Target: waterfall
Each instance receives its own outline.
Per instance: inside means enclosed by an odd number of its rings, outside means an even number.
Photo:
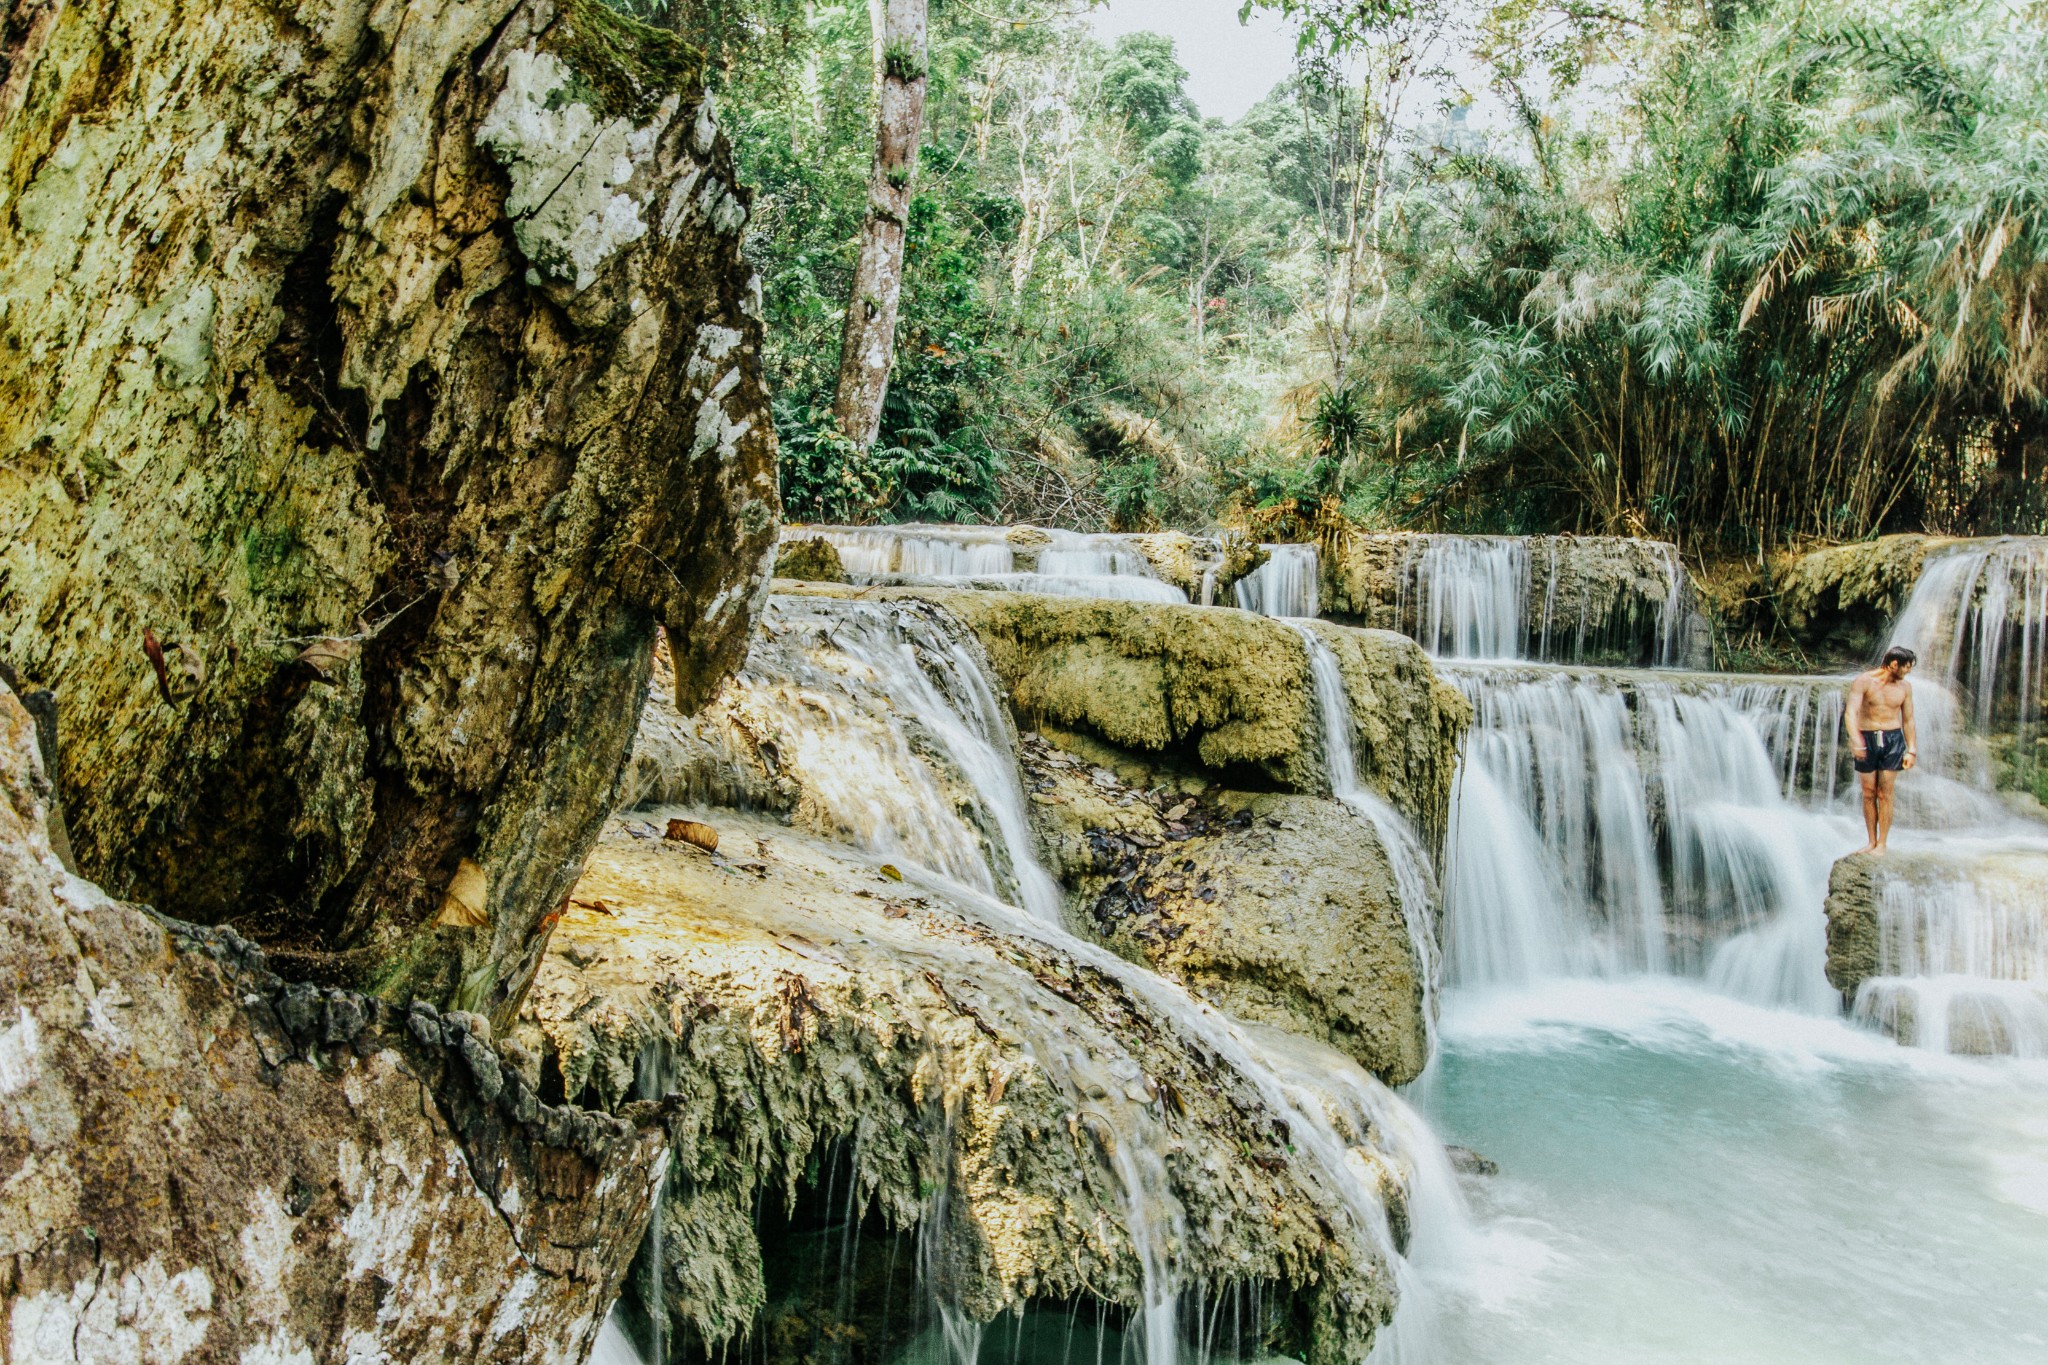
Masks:
[[[1671,668],[1685,661],[1694,620],[1690,583],[1673,544],[1611,537],[1468,536],[1430,533],[1386,538],[1398,541],[1398,566],[1393,575],[1392,619],[1434,656],[1445,659],[1581,661],[1613,654],[1622,660]]]
[[[1950,681],[1970,703],[1978,727],[1988,729],[1998,720],[2028,728],[2038,719],[2044,677],[2042,651],[2048,640],[2048,537],[2011,537],[1987,541],[1969,541],[1930,550],[1920,575],[1892,631],[1890,641],[1916,650],[1926,670]]]
[[[1905,1041],[1929,1050],[2048,1057],[2048,899],[2048,842],[2037,837],[2023,845],[2000,845],[1969,851],[1958,842],[1936,853],[1900,857],[1873,871],[1879,938],[1877,973],[1860,984],[1853,1012]]]
[[[1443,658],[1508,660],[1521,657],[1526,639],[1531,578],[1528,540],[1518,537],[1473,537],[1435,535],[1418,538],[1403,571],[1401,619],[1415,621],[1415,638],[1429,652]],[[1546,602],[1545,631],[1547,637],[1549,614]],[[1546,580],[1554,588],[1556,574]]]
[[[1315,545],[1293,544],[1271,544],[1261,546],[1269,555],[1267,561],[1233,585],[1238,606],[1265,616],[1285,618],[1308,618],[1318,616],[1320,559]]]
[[[907,524],[887,527],[786,527],[782,540],[823,539],[834,546],[847,573],[855,582],[941,586],[1185,604],[1186,593],[1157,577],[1148,558],[1131,537],[1031,527],[974,527]]]
[[[1795,802],[1797,754],[1811,732],[1795,721],[1813,707],[1757,682],[1723,682],[1713,677],[1471,664],[1443,670],[1475,705],[1445,845],[1446,960],[1449,980],[1461,985],[1513,984],[1553,976],[1704,971],[1720,989],[1760,1003],[1824,1009],[1830,1000],[1822,973],[1825,945],[1818,914],[1832,860],[1854,837],[1845,820]],[[1774,756],[1772,737],[1789,750]]]
[[[1308,656],[1322,731],[1323,750],[1333,797],[1364,819],[1372,828],[1393,873],[1407,932],[1414,951],[1423,992],[1423,1015],[1433,1053],[1438,968],[1434,914],[1436,890],[1427,855],[1409,822],[1382,797],[1359,782],[1356,769],[1353,715],[1337,658],[1312,624],[1298,620],[1291,623],[1303,640]]]
[[[773,708],[782,763],[801,775],[806,797],[799,817],[871,852],[903,859],[905,876],[930,882],[999,932],[1027,937],[1108,976],[1248,1080],[1285,1123],[1307,1179],[1344,1211],[1357,1258],[1387,1265],[1407,1298],[1412,1287],[1379,1197],[1380,1182],[1359,1179],[1361,1161],[1398,1159],[1401,1168],[1437,1170],[1443,1154],[1375,1153],[1359,1140],[1432,1144],[1419,1120],[1392,1121],[1405,1110],[1377,1081],[1317,1063],[1321,1088],[1275,1061],[1280,1044],[1240,1026],[1160,977],[1066,931],[1061,924],[1061,892],[1037,860],[1014,756],[1014,734],[977,642],[940,610],[922,604],[774,597],[739,682],[758,705]],[[1134,1319],[1146,1365],[1179,1365],[1182,1282],[1174,1253],[1194,1235],[1172,1186],[1167,1156],[1148,1131],[1133,1127],[1106,1146],[1126,1211],[1126,1228],[1141,1271],[1141,1301]],[[941,1316],[954,1365],[970,1365],[980,1334],[941,1297]],[[1076,1075],[1100,1074],[1120,1092],[1137,1077],[1114,1074],[1113,1062],[1068,1052],[1063,1059]],[[1376,1126],[1332,1114],[1354,1100],[1387,1120]],[[1396,814],[1385,812],[1394,823],[1381,836],[1398,870],[1404,858]],[[1073,1047],[1055,1030],[1028,1042],[1042,1052]],[[1324,713],[1348,733],[1348,711]],[[1349,744],[1332,744],[1332,752],[1348,760]],[[1414,869],[1425,868],[1411,837]]]

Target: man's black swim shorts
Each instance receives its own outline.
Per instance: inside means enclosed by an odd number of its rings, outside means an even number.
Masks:
[[[1902,728],[1879,731],[1864,731],[1861,736],[1865,751],[1863,757],[1855,760],[1854,767],[1858,773],[1870,773],[1882,771],[1900,771],[1903,767],[1906,750],[1905,738]]]

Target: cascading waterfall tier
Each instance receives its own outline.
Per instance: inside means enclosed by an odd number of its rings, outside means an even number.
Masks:
[[[1707,638],[1675,545],[1616,537],[1537,537],[1351,532],[1326,545],[1327,608],[1338,617],[1407,633],[1440,658],[1503,660],[1518,659],[1616,665],[1680,666],[1705,662]]]
[[[1944,678],[1961,694],[1977,727],[2031,729],[2040,719],[2044,681],[2044,648],[2048,648],[2048,537],[2011,537],[1940,544],[1929,550],[1919,578],[1890,635],[1891,643],[1909,646],[1919,654],[1924,673]]]
[[[1442,670],[1475,704],[1475,724],[1466,742],[1445,855],[1446,961],[1451,982],[1478,987],[1550,977],[1686,970],[1759,1003],[1819,1009],[1829,1004],[1818,915],[1833,854],[1851,835],[1844,821],[1795,798],[1837,775],[1823,691],[1840,684],[1467,663]]]
[[[1268,544],[1260,547],[1268,553],[1267,561],[1235,585],[1236,603],[1240,608],[1270,617],[1289,618],[1312,618],[1319,614],[1320,559],[1316,546],[1304,544]]]
[[[783,532],[784,542],[819,538],[834,546],[849,577],[855,582],[946,586],[1157,602],[1187,602],[1187,593],[1160,578],[1135,537],[1108,534],[1094,535],[1035,527],[983,527],[908,524],[882,527],[788,527]]]
[[[1016,737],[978,642],[940,609],[911,599],[773,598],[727,711],[769,741],[776,765],[802,793],[791,816],[799,825],[899,863],[906,877],[930,884],[995,931],[1103,973],[1247,1084],[1285,1127],[1304,1178],[1337,1213],[1329,1235],[1349,1242],[1354,1265],[1383,1267],[1405,1297],[1411,1290],[1384,1203],[1408,1179],[1437,1180],[1441,1152],[1414,1159],[1400,1145],[1427,1131],[1388,1090],[1346,1064],[1319,1087],[1292,1061],[1296,1049],[1239,1026],[1155,975],[1065,931],[1060,890],[1038,862],[1015,758]],[[1117,1102],[1135,1079],[1116,1076],[1109,1100],[1088,1102],[1085,1120],[1104,1126],[1108,1171],[1123,1194],[1124,1227],[1143,1282],[1130,1327],[1145,1365],[1180,1365],[1200,1346],[1182,1333],[1189,1296],[1199,1288],[1182,1270],[1198,1230],[1190,1225],[1158,1107]],[[1426,945],[1429,898],[1426,858],[1398,815],[1344,774],[1341,760],[1333,766],[1333,786],[1378,828],[1413,900]],[[934,1284],[945,1347],[955,1365],[970,1365],[980,1334]],[[1085,1076],[1103,1064],[1078,1054],[1061,1058],[1060,1068]],[[1074,1048],[1050,1032],[1027,1043],[1050,1054]],[[1325,722],[1349,732],[1349,716],[1326,704]],[[1031,1017],[1022,1004],[1002,1011],[1006,1020]],[[1457,1196],[1439,1189],[1427,1197],[1438,1205]]]
[[[1938,849],[1900,852],[1861,870],[1868,881],[1854,893],[1873,913],[1861,930],[1871,942],[1834,944],[1839,955],[1864,954],[1874,969],[1853,986],[1853,1013],[1906,1043],[1941,1052],[2048,1057],[2048,858],[2048,831],[1996,841],[1951,839]],[[1842,917],[1844,886],[1829,899],[1839,939],[1855,920]]]

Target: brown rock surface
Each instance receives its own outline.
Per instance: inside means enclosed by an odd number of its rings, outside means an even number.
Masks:
[[[659,1128],[539,1103],[518,1052],[489,1046],[481,1019],[416,1008],[409,1018],[373,997],[279,981],[256,950],[231,932],[164,921],[63,871],[42,823],[49,787],[36,760],[27,715],[0,686],[0,1020],[0,1351],[9,1361],[214,1365],[234,1362],[363,1359],[555,1362],[582,1358],[611,1302],[651,1205],[665,1150]]]
[[[738,247],[747,207],[688,49],[589,0],[422,0],[406,5],[79,0],[45,7],[10,60],[0,156],[0,653],[26,681],[54,688],[65,720],[61,784],[80,866],[114,891],[190,920],[234,921],[294,971],[404,999],[415,993],[508,1019],[583,855],[596,835],[632,734],[656,625],[669,627],[690,706],[737,660],[758,604],[777,515],[752,278]]]

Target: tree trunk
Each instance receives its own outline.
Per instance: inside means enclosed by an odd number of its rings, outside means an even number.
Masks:
[[[886,0],[880,29],[877,133],[867,214],[844,326],[841,364],[834,409],[841,431],[863,446],[875,441],[895,349],[894,333],[901,287],[908,208],[921,135],[927,81],[927,0]]]

